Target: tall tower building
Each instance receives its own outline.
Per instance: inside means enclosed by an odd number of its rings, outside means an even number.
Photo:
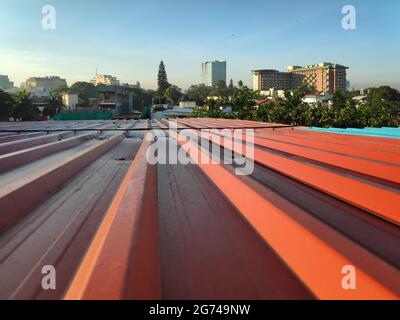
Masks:
[[[217,85],[220,81],[224,81],[226,83],[227,76],[226,71],[226,61],[210,61],[202,63],[202,74],[203,82],[208,86],[213,86]]]

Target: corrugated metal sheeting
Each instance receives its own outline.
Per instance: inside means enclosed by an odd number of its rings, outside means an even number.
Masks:
[[[340,134],[358,135],[371,136],[382,137],[395,138],[400,139],[400,128],[366,128],[362,129],[350,128],[345,129],[329,128],[312,128],[313,130]]]
[[[121,121],[1,124],[0,131],[12,128],[14,132],[0,132],[0,280],[0,298],[31,299],[399,299],[400,293],[400,139],[338,134],[249,121],[210,119],[187,119],[178,121],[178,129],[190,129],[185,136],[179,131],[168,130],[168,121]],[[237,175],[238,165],[202,161],[196,164],[150,164],[146,153],[152,146],[152,134],[147,128],[162,129],[170,151],[176,147],[192,159],[215,159],[208,151],[217,146],[251,158],[254,162],[254,169],[250,175]],[[249,155],[241,143],[247,137],[244,130],[230,144],[224,138],[227,131],[216,131],[211,129],[254,128],[254,155]],[[54,265],[57,271],[57,290],[44,291],[41,286],[43,265]],[[187,134],[200,139],[187,140]]]

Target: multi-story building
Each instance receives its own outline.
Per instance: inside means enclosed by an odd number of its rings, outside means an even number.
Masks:
[[[202,74],[203,82],[208,86],[215,86],[222,81],[226,83],[227,76],[226,69],[226,61],[210,61],[202,63]]]
[[[120,84],[119,80],[117,80],[117,78],[110,75],[96,75],[96,77],[91,80],[91,83],[96,86],[99,85],[100,85],[119,86]]]
[[[14,83],[10,81],[8,76],[6,75],[0,75],[0,89],[5,90],[10,90],[14,88]]]
[[[282,90],[290,90],[299,86],[301,86],[302,81],[302,77],[292,73],[288,72],[280,72],[276,70],[268,69],[263,69],[261,70],[253,70],[253,89],[256,91],[260,91],[262,92],[271,90],[269,89]]]
[[[58,88],[67,87],[67,83],[66,80],[61,78],[57,76],[52,76],[50,77],[33,77],[29,78],[26,82],[26,88],[27,90],[34,89],[46,89],[50,91]]]
[[[32,95],[40,97],[47,96],[48,96],[51,91],[57,89],[61,88],[66,87],[68,86],[66,80],[61,78],[57,76],[53,76],[49,77],[32,77],[27,80],[25,84],[25,89],[31,93]]]
[[[337,64],[323,62],[315,65],[309,65],[304,67],[294,66],[289,66],[287,71],[293,74],[303,76],[302,84],[305,86],[315,87],[318,92],[328,93],[332,93],[336,90],[347,91],[347,79],[346,79],[348,67]]]
[[[276,70],[264,69],[266,70],[253,70],[253,89],[260,92],[269,91],[270,89],[281,90],[292,90],[298,87],[303,86],[315,87],[318,92],[331,94],[336,90],[346,91],[347,89],[346,71],[348,67],[336,64],[328,63],[322,63],[303,67],[297,66],[289,66],[287,72],[280,72]]]
[[[104,111],[111,111],[114,115],[123,114],[130,114],[133,110],[133,94],[131,90],[127,88],[120,86],[100,85],[96,87],[98,108]]]

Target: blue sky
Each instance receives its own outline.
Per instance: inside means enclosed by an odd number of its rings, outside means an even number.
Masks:
[[[97,66],[99,73],[116,75],[121,81],[133,83],[140,81],[143,87],[155,88],[158,65],[162,58],[166,65],[169,81],[183,88],[201,81],[201,62],[212,59],[228,60],[228,79],[241,80],[251,85],[251,70],[258,68],[272,68],[284,71],[289,64],[299,65],[312,64],[324,61],[333,62],[350,66],[348,77],[354,87],[387,84],[400,88],[400,0],[373,1],[369,0],[272,0],[216,0],[212,1],[176,0],[106,0],[0,0],[0,74],[7,74],[18,85],[30,76],[58,75],[67,79],[69,84],[79,80],[87,81],[94,76]],[[341,26],[341,8],[349,3],[357,9],[357,30],[345,31]],[[57,30],[47,31],[41,28],[42,7],[47,4],[54,5],[57,11]]]

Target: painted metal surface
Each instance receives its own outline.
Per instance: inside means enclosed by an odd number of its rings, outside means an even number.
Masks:
[[[13,265],[22,259],[24,274],[9,276],[0,290],[0,298],[27,299],[358,299],[400,299],[400,140],[391,137],[397,134],[397,129],[383,129],[384,135],[375,136],[359,135],[358,130],[343,134],[248,121],[213,119],[178,119],[178,127],[191,129],[190,134],[198,138],[201,128],[254,128],[254,172],[248,176],[237,176],[231,164],[164,164],[150,165],[145,158],[151,144],[139,128],[168,129],[168,121],[91,121],[0,124],[0,128],[36,130],[40,136],[32,138],[23,133],[1,133],[0,186],[4,192],[0,194],[2,230],[0,234],[0,278],[12,274]],[[76,190],[87,190],[87,197],[91,197],[84,167],[93,166],[117,147],[124,149],[123,142],[134,138],[140,146],[133,161],[125,158],[115,159],[114,166],[123,161],[125,178],[113,183],[114,191],[106,192],[106,179],[103,188],[92,190],[97,202],[103,199],[91,219],[71,214],[79,205],[68,195],[61,215],[50,224],[40,216],[50,216],[57,199],[78,182],[83,185]],[[40,264],[57,260],[57,270],[62,270],[61,286],[53,296],[40,288]],[[178,132],[166,130],[167,140],[183,150],[192,158],[209,156],[204,146],[182,138]],[[238,135],[232,146],[223,140],[225,133],[207,129],[200,137],[224,148],[245,151],[240,143],[246,138],[245,134]],[[343,290],[343,266],[354,266],[357,273],[357,290]],[[21,186],[21,191],[31,186],[31,175],[44,180],[11,201],[5,196],[13,186]],[[129,129],[124,132],[105,132],[99,135],[89,129]],[[66,223],[70,227],[55,241],[54,234]],[[103,174],[101,170],[91,172],[93,182],[99,180]],[[83,128],[89,130],[78,137],[73,128]],[[62,163],[57,160],[62,153],[71,153]],[[361,131],[376,135],[376,128]],[[26,177],[29,168],[39,170]],[[50,132],[51,128],[62,130],[62,134]],[[28,241],[35,236],[41,241]]]
[[[400,139],[400,128],[366,128],[362,129],[352,128],[343,129],[331,128],[321,128],[314,127],[312,130],[324,132],[327,132],[339,134],[358,135],[378,137],[386,137],[396,139]]]

